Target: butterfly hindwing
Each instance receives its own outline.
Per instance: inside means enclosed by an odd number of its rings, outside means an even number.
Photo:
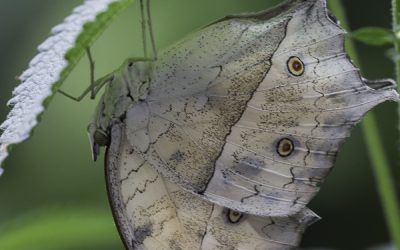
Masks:
[[[269,217],[263,217],[240,213],[211,203],[184,190],[159,174],[142,158],[135,153],[126,136],[124,124],[114,124],[111,130],[112,140],[106,154],[106,165],[107,181],[112,210],[122,238],[127,249],[266,249],[291,249],[297,246],[306,227],[319,218],[307,208],[295,215],[275,218]]]

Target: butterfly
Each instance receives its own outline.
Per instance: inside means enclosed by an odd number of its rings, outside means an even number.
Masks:
[[[368,110],[382,102],[400,99],[392,80],[369,81],[361,77],[359,71],[348,58],[344,50],[344,31],[327,9],[325,0],[290,0],[275,8],[257,13],[229,16],[214,22],[182,39],[152,58],[128,58],[120,68],[97,81],[95,85],[106,89],[88,129],[94,158],[98,155],[101,146],[107,146],[106,161],[107,186],[114,216],[127,249],[194,249],[229,249],[233,248],[256,249],[292,248],[298,245],[300,237],[306,226],[319,218],[305,207],[315,195],[331,170],[338,152],[351,130]]]

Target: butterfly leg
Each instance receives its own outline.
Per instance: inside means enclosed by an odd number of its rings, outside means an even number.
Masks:
[[[97,96],[96,95],[102,87],[113,79],[113,75],[111,74],[105,76],[95,81],[94,78],[94,70],[95,64],[93,59],[89,48],[86,49],[86,50],[89,61],[90,67],[90,86],[86,89],[83,92],[80,96],[76,97],[73,96],[61,90],[58,90],[59,93],[63,95],[72,100],[79,102],[88,94],[90,93],[90,98],[93,99]]]
[[[94,73],[95,63],[92,57],[91,53],[90,48],[86,48],[86,50],[89,62],[90,68],[90,78],[91,94],[90,98],[93,99],[95,99],[95,86]]]

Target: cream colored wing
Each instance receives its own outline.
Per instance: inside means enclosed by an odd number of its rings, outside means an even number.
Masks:
[[[354,126],[368,110],[380,103],[389,100],[398,100],[398,95],[395,90],[395,84],[389,80],[371,83],[361,78],[358,69],[353,66],[344,51],[343,41],[344,31],[329,18],[324,1],[314,1],[313,5],[298,11],[288,24],[285,38],[271,59],[271,68],[255,92],[238,122],[232,127],[221,154],[215,164],[215,172],[204,193],[209,200],[236,210],[263,215],[283,215],[295,213],[305,206],[315,196],[334,163],[337,153]],[[291,57],[301,63],[301,74],[297,75],[290,67]]]
[[[285,27],[293,10],[281,18],[273,18],[267,23],[255,14],[253,19],[243,18],[238,18],[213,24],[191,35],[165,51],[155,63],[152,73],[148,96],[144,102],[129,111],[127,126],[135,136],[130,137],[132,145],[136,146],[152,166],[176,183],[195,193],[203,192],[214,171],[215,163],[219,156],[232,127],[240,118],[253,93],[264,78],[270,66],[270,59],[284,37]],[[142,137],[147,137],[148,143],[146,148],[135,139],[137,133],[142,133]],[[146,117],[137,117],[137,113],[146,113]],[[140,123],[142,126],[133,126]]]
[[[152,69],[150,86],[147,98],[129,109],[126,116],[127,136],[134,152],[173,183],[218,205],[242,212],[265,216],[282,216],[298,213],[313,198],[332,167],[339,149],[353,127],[370,108],[387,100],[399,100],[392,81],[368,82],[361,78],[358,71],[348,59],[343,47],[344,32],[327,12],[325,0],[294,0],[267,12],[226,18],[206,27],[173,46],[163,53]]]
[[[111,143],[107,150],[106,157],[106,175],[109,198],[115,220],[122,239],[127,249],[189,249],[190,241],[193,237],[191,232],[186,233],[176,215],[176,208],[165,187],[163,178],[153,169],[139,156],[133,151],[131,146],[126,141],[123,124],[117,124],[112,127],[111,134]]]
[[[162,177],[143,159],[135,153],[125,136],[125,124],[117,124],[112,127],[111,136],[111,143],[107,151],[106,169],[108,193],[115,220],[122,238],[127,249],[149,249],[153,250],[164,249],[181,249],[185,250],[198,249],[210,250],[215,249],[292,249],[299,245],[302,234],[306,227],[318,219],[316,215],[308,209],[304,209],[299,213],[293,216],[281,217],[263,217],[239,213],[213,204],[180,188]]]

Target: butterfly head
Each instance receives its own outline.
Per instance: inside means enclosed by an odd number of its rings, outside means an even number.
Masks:
[[[92,158],[95,162],[100,152],[100,147],[108,145],[110,140],[109,132],[108,130],[104,130],[98,127],[96,127],[92,122],[88,127],[89,141],[91,146]]]

